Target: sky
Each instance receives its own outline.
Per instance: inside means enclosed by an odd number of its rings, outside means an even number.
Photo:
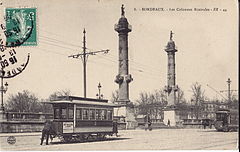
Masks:
[[[139,96],[139,92],[152,92],[157,89],[162,89],[167,83],[167,55],[164,50],[169,40],[170,30],[174,33],[173,38],[178,50],[176,53],[176,84],[184,91],[186,99],[190,100],[192,94],[191,89],[191,85],[196,82],[202,85],[206,95],[210,98],[215,98],[222,99],[222,97],[207,86],[207,84],[218,91],[223,90],[227,90],[227,82],[228,77],[232,80],[231,89],[238,89],[238,21],[237,2],[224,0],[211,0],[207,1],[203,0],[196,1],[188,0],[157,0],[120,1],[106,0],[83,0],[79,1],[75,0],[43,0],[39,1],[35,0],[0,0],[2,2],[1,9],[1,22],[3,22],[3,16],[5,8],[33,7],[37,8],[37,46],[21,46],[16,48],[19,59],[25,59],[26,54],[30,53],[30,60],[25,70],[17,76],[11,79],[5,79],[9,84],[7,93],[3,96],[6,98],[11,94],[15,94],[24,90],[28,90],[40,98],[48,98],[54,91],[70,90],[72,95],[79,96],[83,96],[83,65],[81,59],[77,59],[69,58],[68,56],[82,52],[83,30],[85,27],[86,31],[87,51],[98,51],[104,49],[110,49],[108,54],[89,55],[87,62],[87,97],[95,98],[98,91],[98,83],[100,82],[102,86],[101,92],[106,99],[110,99],[113,91],[118,89],[118,85],[114,81],[115,77],[118,73],[118,33],[114,30],[114,26],[118,21],[121,14],[120,9],[123,3],[125,6],[125,15],[132,27],[132,32],[129,33],[129,72],[132,76],[133,80],[130,84],[130,100],[134,102]],[[227,11],[169,11],[169,8],[182,9],[206,8],[211,9],[216,8]],[[142,11],[142,8],[162,8],[166,11]],[[226,92],[221,95],[226,96]]]

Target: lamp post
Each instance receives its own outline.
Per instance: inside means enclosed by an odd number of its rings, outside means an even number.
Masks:
[[[101,93],[101,87],[102,87],[100,83],[99,81],[98,88],[99,93],[95,95],[99,98],[97,99],[102,99],[103,97],[103,95]]]
[[[8,83],[6,82],[3,86],[3,79],[5,72],[3,69],[3,66],[0,71],[1,81],[1,85],[0,89],[1,93],[1,107],[0,111],[4,112],[3,96],[3,93],[7,93],[6,92],[8,88]]]

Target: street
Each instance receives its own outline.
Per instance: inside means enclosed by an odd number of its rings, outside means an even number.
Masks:
[[[7,143],[8,134],[0,135],[1,150],[9,150],[14,151],[18,150],[25,151],[35,150],[42,151],[52,150],[57,151],[65,151],[69,150],[73,151],[92,150],[236,150],[238,145],[238,132],[218,132],[213,129],[205,129],[207,130],[199,129],[160,129],[151,131],[137,130],[120,130],[119,133],[120,137],[113,136],[104,141],[97,141],[78,143],[61,143],[58,139],[54,139],[50,145],[40,145],[40,133],[32,133],[16,135],[16,143],[11,145]]]

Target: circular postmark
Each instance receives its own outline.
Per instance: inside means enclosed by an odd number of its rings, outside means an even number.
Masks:
[[[12,49],[8,50],[3,54],[1,54],[0,59],[0,66],[2,69],[2,73],[0,77],[7,78],[11,78],[16,76],[21,73],[25,69],[29,62],[30,54],[27,55],[27,58],[25,54],[19,54],[19,51],[17,55],[17,53],[13,47]]]
[[[0,31],[0,70],[2,71],[0,77],[7,78],[11,78],[19,74],[25,69],[29,62],[30,54],[26,55],[26,52],[24,51],[18,51],[17,52],[16,47],[13,47],[9,48],[3,45],[4,43],[3,39],[1,38],[3,34]]]
[[[0,77],[6,78],[10,78],[14,77],[19,74],[25,69],[28,64],[30,56],[26,51],[22,50],[23,48],[17,48],[19,49],[18,51],[16,50],[18,45],[23,45],[28,39],[26,36],[29,36],[29,34],[26,34],[25,36],[21,36],[16,39],[16,41],[12,40],[14,41],[7,42],[9,37],[8,36],[6,33],[7,29],[9,29],[5,25],[0,23],[0,72]],[[8,46],[5,44],[9,44]],[[17,25],[20,26],[21,24]],[[15,35],[16,37],[16,32]]]
[[[12,145],[16,143],[16,138],[13,136],[9,136],[7,139],[8,144],[11,144]]]

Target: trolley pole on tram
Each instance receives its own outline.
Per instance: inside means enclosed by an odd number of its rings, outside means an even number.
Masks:
[[[84,27],[83,34],[84,34],[83,37],[83,52],[78,54],[68,56],[68,57],[77,58],[81,57],[81,58],[83,62],[83,77],[84,91],[83,89],[84,93],[84,98],[86,98],[86,87],[87,89],[86,82],[86,67],[87,59],[89,55],[96,55],[98,53],[106,53],[104,54],[108,53],[109,50],[108,49],[104,50],[90,52],[86,52],[86,31]]]

